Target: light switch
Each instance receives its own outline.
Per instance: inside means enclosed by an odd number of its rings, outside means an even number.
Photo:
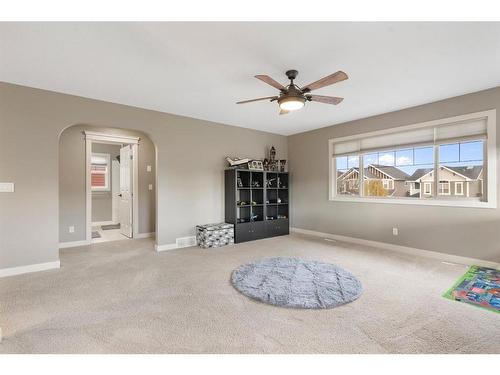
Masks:
[[[151,169],[151,165],[147,165],[147,172],[151,172],[152,168]]]
[[[14,183],[11,183],[8,182],[4,183],[0,183],[0,192],[6,192],[4,193],[14,192]]]
[[[151,184],[149,184],[149,188],[148,186],[149,190],[153,190],[153,185]]]

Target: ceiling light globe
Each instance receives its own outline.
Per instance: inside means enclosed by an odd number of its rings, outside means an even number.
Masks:
[[[294,111],[300,109],[304,106],[305,102],[304,98],[292,96],[293,97],[285,97],[281,99],[279,99],[279,103],[280,109],[288,111]]]

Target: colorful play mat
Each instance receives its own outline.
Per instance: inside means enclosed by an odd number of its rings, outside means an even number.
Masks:
[[[471,266],[469,270],[442,296],[444,297],[453,300],[467,303],[481,307],[495,312],[500,313],[500,270],[490,268],[475,266]]]

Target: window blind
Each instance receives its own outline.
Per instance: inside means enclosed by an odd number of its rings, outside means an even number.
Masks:
[[[455,123],[409,129],[402,131],[396,131],[379,135],[367,136],[360,135],[360,137],[344,141],[337,141],[333,140],[333,156],[338,156],[353,155],[361,153],[368,153],[371,151],[380,151],[392,149],[400,149],[406,147],[412,147],[429,145],[444,144],[448,142],[452,142],[486,138],[487,134],[487,122],[485,118]]]

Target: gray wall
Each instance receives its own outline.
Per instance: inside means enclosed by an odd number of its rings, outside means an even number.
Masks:
[[[161,245],[174,243],[177,237],[193,235],[196,224],[218,221],[223,219],[223,170],[225,166],[224,156],[237,155],[263,158],[269,146],[276,145],[279,158],[287,158],[287,139],[283,136],[131,107],[4,83],[0,83],[0,181],[16,183],[16,193],[0,193],[0,268],[6,268],[58,260],[59,225],[58,158],[59,135],[69,126],[80,125],[141,130],[148,136],[156,146],[157,156],[157,243]],[[76,187],[66,199],[79,199]],[[70,213],[61,212],[61,220],[67,220]],[[80,181],[70,181],[69,184],[78,185]]]
[[[65,129],[62,133],[59,140],[59,242],[85,241],[85,227],[86,223],[85,216],[86,201],[85,186],[85,141],[83,131],[88,130],[104,133],[126,135],[140,138],[138,153],[139,193],[138,191],[139,222],[138,233],[145,233],[155,232],[156,209],[155,200],[155,150],[154,145],[147,135],[139,131],[88,126],[84,125],[76,125]],[[92,221],[110,221],[112,217],[112,203],[111,192],[92,192]],[[112,159],[119,154],[120,145],[92,143],[92,152],[109,153]],[[69,233],[68,226],[75,226],[75,233]],[[150,183],[154,186],[152,192],[147,188]],[[147,173],[147,165],[151,165],[152,171]]]
[[[91,218],[92,222],[97,222],[112,221],[112,206],[113,172],[110,165],[109,181],[110,191],[92,191],[92,213]],[[93,143],[92,146],[92,153],[101,153],[110,155],[110,164],[120,153],[120,145]],[[64,156],[65,143],[64,141],[68,132],[70,132],[79,126],[67,128],[61,135],[59,145],[59,164],[63,163],[68,164],[67,160]],[[72,241],[68,239],[63,240],[64,232],[67,231],[68,226],[60,220],[60,241]],[[64,185],[61,184],[64,173],[60,168],[60,173],[59,181],[60,183],[59,190],[60,202],[62,194],[65,194],[64,189]],[[81,163],[77,165],[72,168],[80,167]],[[60,206],[60,212],[65,210]],[[76,147],[80,147],[79,143]],[[66,145],[68,148],[70,145]]]
[[[500,258],[500,209],[485,209],[366,203],[333,202],[328,200],[328,139],[373,131],[491,109],[500,109],[500,87],[484,91],[390,113],[337,125],[291,136],[288,139],[290,169],[293,180],[291,187],[291,214],[292,226],[305,229],[372,240],[498,262]],[[399,227],[399,237],[392,236],[392,227]],[[497,130],[500,117],[500,110],[497,114]],[[500,142],[500,136],[497,136],[497,146]]]

